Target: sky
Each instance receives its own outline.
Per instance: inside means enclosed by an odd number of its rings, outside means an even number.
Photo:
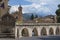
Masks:
[[[60,4],[60,0],[9,0],[9,5],[13,6],[11,7],[10,12],[13,12],[18,11],[18,8],[20,4],[23,8],[23,11],[21,12],[26,13],[34,13],[41,14],[46,15],[44,14],[49,15],[55,15],[55,11],[58,9],[57,5]]]

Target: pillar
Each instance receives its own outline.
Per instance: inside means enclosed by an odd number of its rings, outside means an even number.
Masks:
[[[15,27],[15,38],[17,38],[17,27]]]
[[[56,35],[56,29],[54,27],[54,35]]]
[[[32,37],[32,29],[29,29],[29,37]]]
[[[47,27],[46,32],[47,30],[47,36],[49,36],[49,29]]]
[[[41,36],[40,32],[40,28],[38,28],[37,32],[38,30],[38,36]]]
[[[59,27],[59,36],[60,34],[60,25]]]
[[[21,34],[22,30],[20,28],[19,30],[19,38],[23,37],[22,36],[22,32]]]

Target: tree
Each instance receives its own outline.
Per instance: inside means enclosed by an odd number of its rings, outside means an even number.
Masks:
[[[60,9],[56,10],[56,15],[59,16],[60,16]]]
[[[38,15],[35,15],[35,18],[38,18]]]
[[[59,3],[58,8],[56,11],[57,18],[57,22],[60,23],[60,5]]]
[[[31,20],[33,20],[34,19],[34,15],[32,14],[31,16]]]
[[[60,8],[60,3],[58,6],[59,10]]]

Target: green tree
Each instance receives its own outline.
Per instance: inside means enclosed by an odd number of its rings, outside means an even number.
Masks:
[[[60,5],[59,3],[58,8],[56,11],[57,18],[57,22],[60,23]]]
[[[38,18],[38,15],[35,15],[35,18]]]
[[[59,16],[60,16],[60,9],[56,10],[56,15]]]
[[[60,3],[58,6],[59,10],[60,8]]]
[[[34,19],[34,15],[32,14],[31,16],[31,20],[33,20]]]

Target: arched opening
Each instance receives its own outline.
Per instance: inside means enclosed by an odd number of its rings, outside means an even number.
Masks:
[[[24,37],[28,37],[29,36],[28,29],[24,28],[21,33],[22,33],[23,38]]]
[[[49,35],[54,35],[54,32],[52,28],[50,28],[49,31]]]
[[[17,27],[17,37],[19,37],[19,29]]]
[[[45,35],[43,36],[47,35],[47,33],[46,28],[43,27],[41,30],[41,35]]]
[[[38,33],[36,28],[34,28],[32,32],[32,36],[38,36]]]
[[[56,35],[59,35],[59,27],[57,27],[56,30]]]

